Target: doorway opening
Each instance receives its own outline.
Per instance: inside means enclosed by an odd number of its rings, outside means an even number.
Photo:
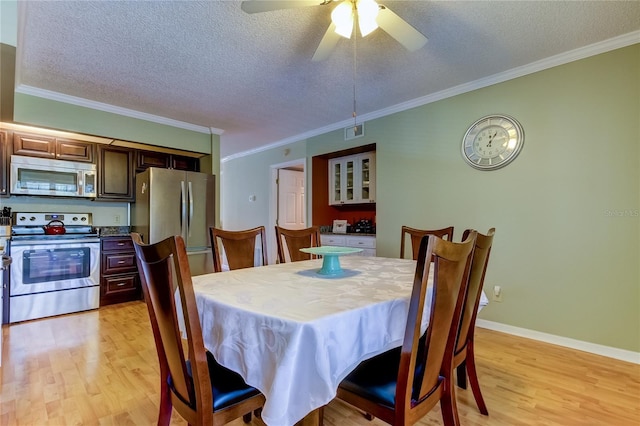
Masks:
[[[271,165],[271,188],[269,202],[269,226],[267,227],[268,259],[269,264],[275,264],[277,257],[277,250],[275,230],[276,225],[292,229],[301,229],[307,227],[307,203],[306,184],[307,180],[306,165],[306,159],[302,158],[279,164]]]

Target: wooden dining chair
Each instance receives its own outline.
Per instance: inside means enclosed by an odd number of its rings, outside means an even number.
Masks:
[[[461,388],[466,389],[468,375],[473,394],[480,412],[484,415],[488,415],[488,411],[481,393],[475,364],[474,347],[474,335],[477,312],[495,232],[495,228],[490,228],[486,235],[478,233],[476,240],[465,300],[462,310],[462,315],[454,355],[454,365],[457,375],[457,385]],[[468,229],[462,234],[465,240],[472,231]]]
[[[410,299],[404,339],[402,346],[364,361],[340,383],[336,397],[392,425],[411,425],[422,419],[439,401],[445,426],[459,424],[453,383],[453,353],[475,241],[476,233],[472,232],[463,243],[449,242],[433,235],[423,237],[419,247],[412,294]],[[425,334],[421,329],[428,285],[429,269],[434,267],[432,300],[428,327]]]
[[[433,235],[449,241],[453,240],[454,227],[452,226],[446,228],[431,230],[426,230],[413,228],[406,226],[402,226],[401,231],[401,239],[400,258],[404,258],[405,254],[405,235],[408,234],[410,235],[412,250],[413,260],[417,260],[418,250],[422,237],[428,235]]]
[[[265,226],[260,226],[252,229],[235,231],[225,230],[213,227],[209,228],[213,254],[213,264],[215,272],[222,272],[222,252],[226,255],[228,266],[230,270],[242,269],[261,265],[255,265],[256,238],[260,237],[262,265],[268,265],[265,232]]]
[[[289,261],[293,262],[311,259],[315,257],[308,253],[300,252],[301,248],[317,247],[321,246],[321,241],[319,227],[315,226],[296,230],[284,228],[276,225],[275,229],[277,241],[278,259],[279,264],[287,262],[287,253]]]
[[[137,263],[143,291],[149,314],[160,366],[161,390],[158,425],[169,425],[173,407],[191,425],[223,425],[241,416],[247,424],[251,419],[251,412],[263,406],[265,398],[258,390],[247,385],[240,375],[218,364],[210,352],[205,349],[184,241],[181,236],[169,237],[155,244],[143,245],[140,234],[132,233]],[[186,337],[186,355],[183,343],[183,337],[179,328],[179,315],[184,322]],[[182,316],[177,312],[174,289],[179,292]]]

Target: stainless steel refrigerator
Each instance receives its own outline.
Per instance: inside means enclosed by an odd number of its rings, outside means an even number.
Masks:
[[[213,271],[211,246],[208,228],[215,225],[215,175],[152,167],[136,175],[136,200],[131,206],[131,222],[132,230],[141,234],[145,243],[155,243],[173,235],[182,235],[186,244],[192,275],[198,275]]]

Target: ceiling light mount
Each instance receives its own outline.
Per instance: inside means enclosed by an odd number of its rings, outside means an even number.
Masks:
[[[333,10],[331,17],[332,21],[335,26],[335,32],[341,36],[346,38],[350,38],[354,27],[354,21],[357,19],[361,34],[363,38],[379,27],[376,19],[381,7],[373,0],[345,0]]]

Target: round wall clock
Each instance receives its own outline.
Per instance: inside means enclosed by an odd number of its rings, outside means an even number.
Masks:
[[[505,166],[515,159],[521,150],[524,142],[524,132],[522,127],[516,119],[505,115],[489,115],[478,120],[471,125],[463,137],[461,149],[463,157],[470,166],[482,170],[494,170]]]

